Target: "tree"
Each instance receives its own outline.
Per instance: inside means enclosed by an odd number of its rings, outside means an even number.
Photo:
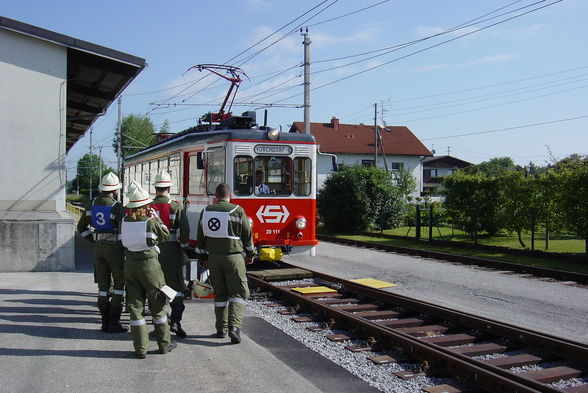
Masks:
[[[498,215],[499,201],[499,181],[497,178],[484,175],[479,173],[474,175],[465,173],[461,171],[457,171],[452,174],[444,178],[442,184],[442,192],[445,197],[444,206],[447,212],[448,217],[451,217],[455,225],[462,228],[468,233],[473,234],[481,230],[486,232],[490,235],[497,234],[499,227]]]
[[[377,226],[387,228],[394,227],[400,224],[403,205],[399,189],[395,186],[388,172],[380,168],[355,166],[343,166],[340,171],[330,174],[327,178],[317,197],[317,211],[326,228],[332,232],[347,233],[358,233]]]
[[[501,157],[499,158],[493,158],[489,160],[476,165],[471,165],[463,169],[464,172],[468,174],[480,174],[488,176],[492,176],[497,177],[502,175],[507,172],[512,171],[516,169],[516,165],[513,160],[509,157]]]
[[[586,252],[588,255],[588,166],[584,166],[576,169],[569,169],[562,171],[563,183],[565,192],[561,193],[561,197],[560,204],[565,224],[570,230],[584,238],[586,243]]]
[[[396,185],[399,190],[402,197],[404,201],[409,201],[412,199],[411,195],[416,188],[416,180],[409,171],[404,170],[400,170],[395,173],[395,181]]]
[[[94,194],[97,193],[100,180],[103,175],[112,169],[106,167],[101,158],[97,155],[87,153],[78,160],[77,167],[77,173],[76,177],[72,182],[72,189],[79,189],[81,193],[88,194],[91,187]]]
[[[153,124],[149,117],[140,115],[131,114],[126,116],[122,119],[121,126],[122,141],[121,145],[122,157],[125,158],[130,155],[154,144],[156,140],[154,133],[155,129]],[[116,133],[113,139],[113,147],[116,154],[118,139]]]
[[[520,245],[525,249],[526,245],[522,239],[522,231],[531,228],[531,216],[536,186],[535,178],[527,176],[521,171],[511,171],[501,176],[499,186],[500,192],[499,207],[502,216],[500,222],[505,229],[516,232]]]
[[[588,167],[588,156],[583,156],[575,153],[559,161],[555,165],[555,169],[559,170],[572,169],[577,169],[583,167]]]

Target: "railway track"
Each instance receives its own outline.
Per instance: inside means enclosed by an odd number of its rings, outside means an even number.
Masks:
[[[416,255],[422,257],[474,265],[505,271],[514,272],[520,274],[529,274],[536,277],[545,277],[560,281],[564,281],[575,285],[588,286],[588,274],[584,274],[520,264],[495,260],[426,250],[416,249],[401,246],[389,245],[373,242],[366,242],[348,239],[344,239],[325,235],[317,235],[317,239],[324,241],[358,247],[367,248],[410,255]]]
[[[396,374],[402,379],[420,376],[449,376],[456,381],[452,386],[442,385],[427,388],[426,392],[434,393],[445,392],[547,392],[588,393],[587,383],[558,389],[552,382],[588,377],[588,345],[583,344],[457,311],[309,270],[298,269],[281,262],[278,269],[248,272],[253,298],[278,305],[282,314],[291,315],[295,322],[316,322],[309,330],[342,329],[348,333],[327,336],[331,341],[359,340],[365,344],[347,348],[354,351],[369,350],[388,354],[371,358],[376,363],[386,363],[399,361],[415,363],[414,370]],[[303,284],[277,285],[270,280],[286,277],[280,272],[291,272],[296,270],[304,272],[305,280]],[[516,372],[516,367],[535,365],[535,371]],[[310,318],[297,314],[311,314]]]

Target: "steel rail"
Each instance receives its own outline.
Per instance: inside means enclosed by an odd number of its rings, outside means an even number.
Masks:
[[[411,356],[420,360],[426,360],[431,364],[439,366],[454,376],[465,378],[492,392],[560,392],[548,385],[538,382],[471,358],[437,345],[427,343],[407,334],[362,318],[296,293],[287,288],[277,286],[253,276],[248,277],[256,285],[278,293],[292,303],[301,304],[315,312],[337,320],[343,320],[350,326],[358,326],[362,333],[376,337],[392,346],[400,346]],[[390,306],[398,306],[414,311],[424,313],[500,337],[534,346],[535,348],[571,361],[586,364],[588,359],[588,345],[583,344],[484,318],[413,299],[320,273],[311,271],[316,279],[339,286],[347,292],[385,303]]]
[[[481,266],[512,271],[519,273],[524,273],[553,278],[559,280],[573,281],[583,284],[588,284],[588,274],[577,273],[554,269],[545,268],[502,261],[434,251],[417,249],[393,245],[388,245],[379,243],[337,238],[332,236],[316,234],[317,239],[330,242],[348,245],[377,249],[386,251],[431,258]]]

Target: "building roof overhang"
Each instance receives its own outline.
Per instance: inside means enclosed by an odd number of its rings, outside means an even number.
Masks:
[[[146,64],[144,59],[128,54],[21,22],[0,16],[0,28],[13,31],[62,46],[67,47],[66,147],[67,152],[77,142],[100,116],[106,113],[107,109],[133,79],[145,68]]]

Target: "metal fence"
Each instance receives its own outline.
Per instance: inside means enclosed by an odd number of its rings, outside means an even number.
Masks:
[[[79,216],[80,216],[83,214],[84,210],[84,208],[76,206],[72,204],[68,203],[66,203],[66,210],[70,212]]]
[[[445,217],[441,214],[437,214],[433,205],[423,206],[408,206],[415,211],[409,211],[405,220],[405,226],[393,230],[390,234],[427,241],[445,241],[478,246],[504,247],[514,250],[539,251],[543,252],[572,254],[588,256],[587,240],[578,235],[555,230],[549,230],[548,226],[532,217],[529,218],[530,222],[528,226],[531,230],[522,231],[520,236],[515,232],[509,232],[503,229],[493,236],[479,231],[476,224],[476,217],[471,217],[470,221],[474,223],[471,230],[467,232],[452,222],[451,218]]]

